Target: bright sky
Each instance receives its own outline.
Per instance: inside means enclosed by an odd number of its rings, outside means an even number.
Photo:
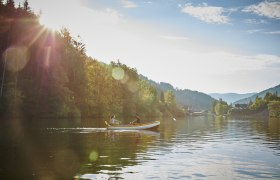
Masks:
[[[74,36],[80,35],[87,48],[88,55],[106,63],[117,60],[137,69],[139,73],[157,82],[167,82],[178,88],[196,90],[207,93],[220,92],[233,92],[238,93],[257,92],[280,84],[280,1],[238,0],[225,1],[215,0],[146,0],[69,0],[65,1],[49,0],[28,0],[31,6],[35,11],[42,10],[41,23],[54,29],[59,29],[63,26],[68,28]]]

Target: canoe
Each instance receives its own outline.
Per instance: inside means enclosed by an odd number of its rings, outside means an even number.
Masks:
[[[119,125],[111,125],[106,122],[105,122],[107,126],[107,129],[110,130],[143,130],[150,129],[148,130],[152,129],[156,130],[159,126],[160,125],[160,121],[156,121],[148,123],[135,124]]]

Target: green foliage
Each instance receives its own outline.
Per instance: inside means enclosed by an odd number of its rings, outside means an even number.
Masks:
[[[278,117],[278,114],[280,114],[280,110],[279,106],[280,98],[277,93],[277,91],[273,93],[267,91],[263,98],[256,96],[255,100],[253,103],[251,100],[247,107],[240,109],[232,109],[232,115],[251,115],[258,114],[262,115],[260,113],[266,114],[267,111],[271,117]]]
[[[273,93],[267,92],[265,96],[264,95],[264,99],[266,102],[267,103],[271,101],[280,101],[280,97],[278,97],[278,93],[277,92]]]
[[[249,106],[249,109],[254,110],[259,110],[257,111],[265,109],[267,106],[267,102],[263,99],[257,96],[254,103]]]
[[[219,116],[221,115],[225,115],[229,113],[230,107],[226,102],[221,99],[219,101],[215,101],[213,104],[212,111],[213,112],[217,115]]]
[[[280,118],[280,101],[274,101],[276,100],[269,102],[268,107],[269,112],[269,116],[275,118]]]

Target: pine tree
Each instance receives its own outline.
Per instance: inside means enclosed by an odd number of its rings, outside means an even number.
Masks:
[[[30,9],[29,5],[28,0],[25,0],[24,3],[24,7],[23,7],[25,11],[29,11]]]
[[[6,5],[7,7],[14,8],[15,7],[15,3],[14,0],[7,0]]]

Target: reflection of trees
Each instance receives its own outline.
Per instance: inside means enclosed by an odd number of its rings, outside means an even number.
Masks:
[[[275,139],[279,140],[280,130],[280,119],[276,118],[269,118],[268,123],[268,131],[267,135],[273,139]]]
[[[265,141],[269,141],[268,142],[268,143],[264,142],[264,144],[268,144],[268,147],[271,148],[275,148],[280,149],[279,143],[273,143],[276,141],[279,141],[280,135],[280,123],[279,119],[275,118],[267,118],[269,119],[263,118],[253,118],[249,119],[243,120],[248,122],[252,131],[254,130],[253,134],[256,135]],[[271,142],[274,144],[269,143],[269,142]]]
[[[142,131],[126,131],[122,132],[114,131],[108,131],[104,133],[98,133],[98,137],[94,134],[89,135],[90,137],[83,138],[83,144],[85,144],[81,157],[86,157],[84,158],[80,167],[79,174],[84,174],[88,173],[93,174],[97,174],[101,172],[105,172],[113,176],[117,175],[119,170],[126,166],[132,166],[137,164],[137,161],[135,161],[137,154],[143,152],[147,151],[147,147],[150,146],[153,141],[159,134],[152,134],[142,133]],[[91,161],[88,157],[94,151],[98,153],[98,157],[95,161]]]
[[[71,137],[67,136],[58,136],[47,132],[39,126],[34,126],[34,124],[25,122],[21,119],[9,119],[1,128],[0,145],[1,143],[0,154],[5,158],[1,158],[0,169],[1,169],[0,176],[5,179],[55,179],[66,179],[71,173],[75,173],[78,167],[79,161],[79,156],[69,147],[68,143],[72,141]]]
[[[160,128],[161,134],[160,132],[161,139],[167,140],[171,139],[173,135],[176,130],[175,124],[173,120],[170,118],[164,118],[166,119],[161,120]]]
[[[254,118],[245,120],[249,122],[251,128],[256,131],[259,135],[265,134],[268,139],[268,140],[272,138],[273,139],[279,139],[280,129],[280,124],[279,119],[275,118],[270,118],[266,119],[262,118],[258,119],[259,118]]]
[[[215,128],[216,129],[220,129],[218,130],[225,129],[225,127],[226,127],[228,123],[228,119],[227,119],[222,116],[216,116],[214,120],[213,124]]]
[[[146,152],[148,148],[159,135],[159,132],[153,132],[149,133],[144,131],[138,132],[119,132],[107,131],[105,132],[95,131],[84,133],[83,129],[60,128],[48,130],[43,119],[35,126],[31,123],[22,123],[22,120],[16,120],[7,124],[1,123],[0,130],[0,155],[1,159],[0,166],[0,177],[6,179],[72,179],[76,175],[83,173],[97,174],[104,171],[110,173],[116,173],[125,166],[137,165],[136,157],[137,153]],[[71,122],[64,121],[63,127],[70,127]],[[51,127],[56,127],[52,125]]]

